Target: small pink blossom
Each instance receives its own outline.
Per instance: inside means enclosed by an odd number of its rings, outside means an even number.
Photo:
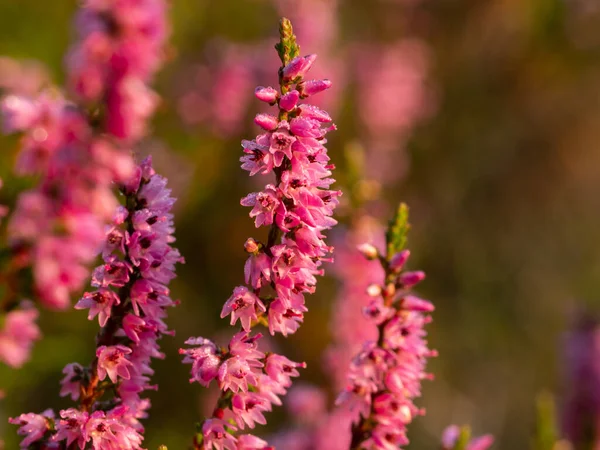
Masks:
[[[78,301],[74,307],[76,309],[84,309],[89,308],[88,320],[92,320],[97,314],[99,324],[101,327],[105,326],[107,321],[110,317],[113,304],[119,305],[120,301],[116,293],[108,289],[100,289],[96,291],[84,293],[83,297]]]
[[[288,92],[282,96],[279,103],[280,108],[285,111],[291,111],[295,108],[300,97],[300,93],[295,89]]]
[[[299,56],[295,58],[291,61],[284,67],[282,71],[283,79],[288,81],[293,79],[302,77],[309,71],[317,57],[317,56],[313,54],[303,57]]]
[[[231,325],[235,324],[239,318],[244,330],[249,331],[251,327],[252,320],[256,320],[258,318],[257,314],[266,311],[266,309],[260,298],[251,292],[244,286],[239,286],[234,289],[232,296],[228,299],[223,308],[221,314],[221,319],[231,314]]]
[[[122,345],[117,345],[113,346],[101,346],[97,348],[96,355],[98,359],[98,376],[101,381],[108,375],[113,384],[117,382],[117,377],[120,377],[124,379],[129,379],[131,375],[129,369],[133,364],[124,356],[132,353],[131,349]]]
[[[197,346],[199,347],[188,349],[180,349],[179,353],[185,355],[183,362],[192,364],[191,372],[192,376],[190,382],[196,381],[204,386],[208,386],[210,382],[217,377],[221,360],[218,349],[212,341],[202,338],[190,338],[184,342],[189,345]]]
[[[260,86],[255,89],[255,94],[256,98],[262,101],[271,104],[273,104],[278,100],[279,94],[277,90],[271,87],[264,87]]]
[[[85,432],[87,422],[89,418],[89,414],[86,412],[80,411],[70,407],[69,409],[60,411],[61,418],[56,425],[57,434],[53,437],[55,441],[59,441],[66,440],[66,446],[69,447],[74,442],[76,442],[79,448],[83,449],[89,438]]]
[[[314,95],[330,88],[332,84],[330,80],[325,79],[323,80],[316,80],[304,81],[299,83],[297,87],[300,93],[301,98],[305,98]]]
[[[232,409],[237,424],[240,429],[243,429],[246,425],[250,428],[255,428],[255,423],[266,424],[266,420],[263,414],[263,412],[271,409],[268,402],[258,394],[250,392],[241,392],[234,395],[232,399]]]
[[[230,430],[235,432],[235,427],[220,419],[207,419],[204,423],[202,430],[204,441],[204,445],[206,449],[227,450],[237,450],[237,439],[231,434]]]
[[[20,426],[18,434],[25,437],[21,442],[20,447],[26,449],[32,444],[42,439],[47,431],[51,428],[50,424],[53,423],[54,418],[54,414],[51,410],[47,410],[40,414],[31,413],[23,414],[17,417],[8,419],[9,423]]]

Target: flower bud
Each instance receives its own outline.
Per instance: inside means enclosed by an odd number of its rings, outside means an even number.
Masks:
[[[259,244],[252,238],[248,238],[245,243],[244,246],[246,252],[249,253],[256,253],[260,248]]]
[[[257,114],[254,120],[255,124],[267,131],[274,131],[277,127],[279,122],[277,118],[269,114]]]
[[[389,264],[389,268],[395,273],[399,273],[404,265],[408,259],[410,255],[410,250],[404,250],[395,254],[390,260]]]
[[[331,87],[332,83],[329,79],[325,79],[321,80],[317,80],[303,81],[296,86],[300,93],[301,98],[305,98],[314,95],[327,89]]]
[[[260,100],[264,102],[268,103],[272,105],[278,100],[279,94],[277,90],[271,87],[264,87],[260,86],[255,89],[255,97]]]
[[[377,248],[373,245],[369,243],[364,243],[359,245],[358,244],[357,249],[369,260],[373,260],[377,258],[379,253],[378,252]]]
[[[435,308],[433,304],[428,301],[412,295],[409,295],[402,298],[402,308],[407,310],[425,312],[432,312]]]
[[[312,65],[316,58],[316,55],[312,54],[304,57],[296,57],[289,63],[284,67],[282,72],[284,81],[290,81],[298,77],[303,77],[310,69]]]
[[[425,273],[421,271],[416,271],[412,272],[406,272],[400,275],[399,280],[400,284],[406,287],[410,287],[415,285],[419,283],[425,279]]]
[[[296,106],[300,96],[299,92],[296,90],[292,90],[281,97],[279,104],[280,108],[285,111],[289,111],[293,110]]]
[[[324,123],[332,122],[332,119],[329,114],[325,111],[315,106],[306,104],[303,104],[298,107],[300,110],[300,117],[303,117],[316,120],[316,121]]]

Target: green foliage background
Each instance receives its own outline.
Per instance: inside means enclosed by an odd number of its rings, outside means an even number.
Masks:
[[[404,200],[410,207],[412,227],[408,245],[413,255],[410,266],[425,270],[429,276],[420,291],[437,305],[429,340],[441,355],[429,365],[437,380],[426,383],[422,402],[429,414],[417,420],[411,431],[414,449],[434,449],[446,423],[470,423],[475,433],[494,432],[499,449],[527,449],[534,426],[534,398],[543,388],[560,392],[560,375],[564,370],[559,357],[562,333],[580,304],[596,308],[600,299],[600,63],[598,12],[582,13],[585,1],[537,0],[423,0],[420,33],[433,50],[433,79],[440,96],[438,114],[416,130],[409,143],[409,178],[384,193],[392,205]],[[158,167],[173,179],[180,201],[177,212],[177,244],[187,260],[173,286],[173,294],[183,302],[169,319],[178,336],[162,341],[168,358],[155,364],[159,391],[152,394],[152,416],[147,422],[147,447],[151,449],[164,442],[171,450],[184,449],[189,444],[194,422],[201,416],[204,389],[188,383],[188,368],[179,364],[178,348],[189,335],[212,336],[226,322],[218,319],[220,307],[234,285],[242,280],[245,238],[257,232],[238,199],[251,188],[238,164],[240,135],[220,139],[200,127],[192,130],[182,127],[169,94],[179,64],[196,58],[210,38],[221,36],[240,42],[260,40],[277,33],[277,15],[270,2],[255,0],[177,0],[172,2],[172,61],[159,76],[158,90],[167,94],[154,123],[154,133],[172,152],[156,158]],[[97,322],[87,322],[84,311],[45,312],[40,322],[46,338],[36,346],[32,362],[17,372],[0,368],[0,385],[8,392],[0,410],[0,434],[5,436],[7,450],[17,448],[15,428],[6,424],[5,417],[69,404],[57,396],[62,366],[71,361],[88,362],[92,354]],[[56,82],[63,80],[63,56],[71,37],[75,1],[0,0],[0,54],[22,58],[37,58],[48,65]],[[308,362],[305,380],[326,380],[319,354],[328,342],[329,307],[336,289],[333,280],[324,280],[318,294],[309,299],[311,310],[301,331],[282,345],[291,358]],[[342,38],[349,41],[385,41],[402,32],[402,25],[389,19],[402,3],[382,0],[341,0]],[[357,136],[356,105],[349,96],[343,105],[331,149],[334,161],[343,171],[342,147]],[[11,181],[9,174],[16,150],[16,139],[0,138],[0,174],[6,181],[0,201],[10,205],[24,181]],[[244,137],[255,136],[249,115]],[[282,421],[280,409],[271,415],[274,424]]]

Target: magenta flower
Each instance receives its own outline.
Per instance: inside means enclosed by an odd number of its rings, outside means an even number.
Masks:
[[[14,418],[9,418],[9,423],[20,426],[18,434],[25,437],[20,444],[21,448],[27,448],[33,443],[41,440],[49,429],[54,417],[54,413],[50,410],[46,410],[42,414],[26,413]]]
[[[249,331],[251,327],[251,322],[259,317],[256,315],[267,310],[266,308],[258,296],[249,291],[245,286],[239,286],[234,289],[232,296],[228,299],[223,308],[221,314],[221,319],[231,314],[231,325],[235,324],[239,318],[240,321],[244,330]]]
[[[238,438],[236,450],[274,450],[274,447],[269,447],[267,442],[253,435],[246,434],[242,435]]]
[[[211,381],[217,377],[219,367],[221,363],[220,353],[214,343],[204,338],[190,338],[184,342],[189,345],[197,345],[198,347],[190,349],[180,349],[179,353],[185,355],[183,363],[192,363],[191,376],[190,382],[196,381],[202,385],[207,387]]]
[[[129,367],[133,365],[125,356],[131,353],[131,349],[122,345],[117,345],[115,346],[101,346],[97,348],[96,355],[98,359],[98,376],[100,380],[103,380],[107,375],[113,383],[117,383],[117,376],[128,380],[130,377]]]
[[[204,448],[208,449],[223,450],[236,450],[237,439],[233,436],[229,430],[233,431],[236,429],[223,420],[214,418],[212,419],[207,419],[204,423],[202,429],[202,433],[204,440]]]
[[[79,411],[73,408],[69,408],[60,412],[61,419],[56,424],[56,428],[57,432],[55,438],[56,441],[60,441],[65,440],[68,448],[75,441],[79,448],[83,449],[88,439],[85,433],[85,426],[89,418],[89,414],[86,412]]]
[[[120,302],[119,298],[116,293],[108,289],[100,289],[91,293],[86,292],[80,300],[75,304],[74,309],[84,309],[89,308],[88,320],[92,320],[97,314],[99,324],[102,328],[106,323],[110,316],[113,305],[118,305]]]
[[[255,428],[255,423],[266,424],[266,420],[263,414],[264,411],[270,411],[271,409],[270,403],[259,394],[248,392],[239,392],[232,397],[232,411],[237,424],[240,429],[243,429],[246,425],[250,428]]]

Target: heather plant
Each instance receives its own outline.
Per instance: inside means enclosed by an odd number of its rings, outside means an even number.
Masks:
[[[325,235],[338,223],[333,216],[343,192],[332,188],[334,167],[329,158],[327,135],[336,128],[329,113],[314,104],[340,106],[338,99],[318,101],[333,84],[327,79],[309,78],[321,61],[313,54],[302,54],[290,21],[282,18],[276,51],[280,61],[277,86],[257,86],[253,96],[273,109],[256,115],[253,122],[263,130],[253,140],[242,140],[241,167],[261,186],[241,199],[258,232],[243,243],[246,262],[238,271],[243,279],[222,306],[220,316],[233,327],[225,347],[210,337],[189,337],[179,352],[190,367],[189,382],[219,389],[207,415],[190,432],[189,445],[195,450],[389,450],[409,447],[409,426],[426,411],[419,405],[423,381],[434,379],[425,366],[437,353],[426,340],[434,304],[418,296],[414,289],[426,278],[424,272],[408,269],[408,207],[401,203],[386,229],[350,198],[349,227],[337,237],[341,249],[334,252],[335,239]],[[66,364],[58,393],[69,406],[24,413],[8,419],[22,438],[20,447],[28,450],[143,449],[146,433],[144,422],[151,413],[150,392],[156,390],[154,361],[166,357],[160,345],[162,337],[176,334],[166,323],[169,309],[180,304],[171,297],[170,284],[184,258],[175,247],[175,201],[168,180],[155,171],[152,158],[136,155],[160,99],[148,86],[163,61],[168,30],[165,0],[87,0],[81,4],[76,19],[77,40],[67,55],[67,88],[50,87],[45,74],[2,60],[16,76],[0,78],[4,131],[21,135],[15,173],[34,178],[34,187],[19,194],[15,208],[0,206],[7,242],[1,253],[3,293],[0,338],[0,360],[15,369],[25,363],[41,331],[36,324],[39,306],[64,310],[72,304],[99,326],[93,351],[85,361]],[[354,180],[374,198],[391,178],[405,173],[392,163],[391,150],[403,146],[411,129],[430,111],[431,98],[425,84],[430,62],[426,46],[414,40],[402,40],[375,51],[370,47],[356,47],[358,96],[364,128],[357,131],[370,148],[360,167],[372,180]],[[275,337],[297,339],[318,280],[328,269],[340,282],[331,321],[333,341],[324,351],[324,366],[336,396],[332,403],[326,389],[292,379],[302,377],[307,363],[292,361],[278,349]],[[576,446],[595,443],[597,364],[597,324],[586,322],[569,336],[567,344],[572,391],[566,400],[564,432]],[[251,50],[224,55],[237,70],[221,69],[207,88],[218,107],[210,117],[220,123],[219,132],[225,135],[236,129],[246,107],[243,92],[256,74]],[[294,5],[310,46],[321,42],[326,56],[323,67],[343,80],[343,58],[333,50],[337,2],[316,2]],[[487,450],[495,443],[491,434],[472,438],[470,428],[450,425],[437,438],[439,450]],[[568,448],[557,432],[551,402],[542,400],[533,448],[543,450]],[[253,431],[276,415],[284,402],[296,426],[270,435],[272,428]],[[319,28],[310,21],[318,10]],[[92,287],[79,296],[87,279]],[[260,57],[261,70],[271,67]],[[171,370],[172,383],[182,382]],[[338,265],[329,267],[335,253]]]
[[[266,443],[251,435],[234,436],[237,429],[254,428],[256,423],[265,424],[264,412],[281,403],[280,399],[291,385],[291,377],[299,376],[298,368],[306,366],[277,353],[260,349],[261,333],[251,333],[255,325],[264,325],[271,335],[280,334],[287,336],[296,332],[306,312],[305,295],[316,291],[316,276],[323,274],[322,263],[328,261],[332,248],[325,244],[323,232],[337,223],[331,216],[342,192],[330,190],[333,165],[328,161],[325,135],[335,128],[327,112],[300,101],[327,89],[332,83],[328,80],[305,80],[317,55],[301,56],[290,21],[283,19],[280,26],[280,41],[276,46],[282,65],[279,71],[279,89],[259,86],[254,93],[258,99],[277,107],[277,115],[258,114],[254,122],[266,131],[251,141],[243,141],[242,168],[252,175],[275,175],[275,184],[267,184],[262,191],[249,194],[240,203],[252,209],[249,216],[254,218],[256,227],[267,226],[269,230],[264,242],[249,238],[243,246],[249,255],[244,268],[246,285],[236,287],[222,309],[221,318],[230,316],[231,326],[239,320],[241,328],[231,339],[227,349],[218,348],[214,342],[204,338],[190,338],[186,343],[194,347],[180,350],[185,355],[184,362],[192,363],[191,380],[206,386],[216,379],[221,393],[211,417],[204,420],[193,444],[198,448],[262,448]]]
[[[72,47],[66,60],[68,84],[65,91],[55,88],[25,89],[24,85],[34,84],[22,78],[20,84],[9,79],[3,84],[7,95],[2,99],[3,130],[8,133],[20,133],[20,148],[15,168],[17,175],[37,177],[37,185],[19,195],[7,225],[7,240],[2,253],[3,275],[6,288],[1,306],[5,321],[0,359],[13,367],[21,366],[28,358],[33,340],[39,338],[40,332],[34,322],[37,315],[30,299],[46,307],[64,310],[70,306],[71,296],[82,289],[105,235],[104,228],[112,219],[118,204],[112,183],[124,183],[134,174],[133,145],[144,134],[146,123],[156,104],[156,96],[147,85],[162,61],[164,44],[167,32],[164,1],[158,0],[107,2],[90,0],[81,5],[76,20],[78,39]]]

